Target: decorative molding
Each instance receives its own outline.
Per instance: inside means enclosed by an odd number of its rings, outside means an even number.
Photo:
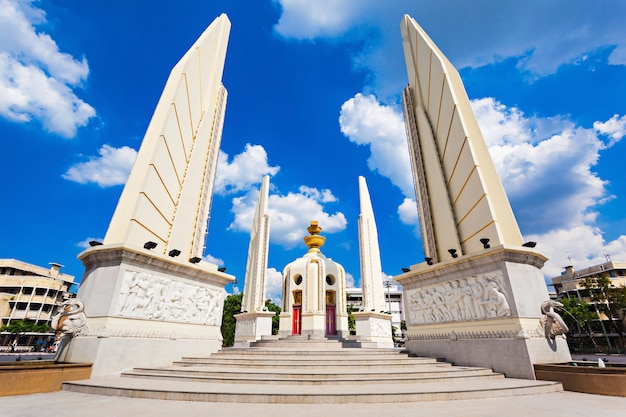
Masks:
[[[173,331],[152,331],[133,329],[113,329],[105,327],[101,327],[99,328],[89,329],[89,331],[81,335],[87,337],[108,338],[112,337],[129,338],[145,338],[156,339],[185,340],[222,340],[221,335],[217,339],[195,334],[180,333]]]

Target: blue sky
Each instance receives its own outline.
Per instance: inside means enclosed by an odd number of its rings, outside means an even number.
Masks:
[[[384,274],[393,275],[423,259],[399,96],[407,82],[399,25],[405,12],[415,18],[459,70],[526,240],[538,241],[537,248],[551,258],[544,269],[546,276],[557,275],[566,264],[577,268],[607,260],[626,261],[626,180],[622,169],[626,147],[626,3],[617,0],[596,2],[528,0],[524,2],[462,1],[289,0],[159,1],[0,0],[0,174],[3,200],[0,206],[0,256],[43,265],[54,261],[65,265],[64,271],[80,279],[84,269],[76,257],[92,239],[102,239],[170,69],[216,16],[226,12],[232,24],[223,81],[229,93],[206,255],[235,275],[243,289],[251,217],[263,174],[270,175],[271,246],[268,295],[277,297],[282,268],[307,250],[301,241],[310,220],[318,220],[328,241],[322,252],[343,264],[355,286],[359,284],[358,234],[358,175],[366,176],[378,226]]]

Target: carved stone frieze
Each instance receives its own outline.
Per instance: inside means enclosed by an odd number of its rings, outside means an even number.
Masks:
[[[126,271],[124,276],[116,309],[116,315],[123,317],[129,317],[142,319],[196,324],[221,325],[221,308],[223,301],[224,292],[216,289],[212,289],[142,272]]]
[[[502,271],[495,271],[490,273],[458,279],[406,291],[408,315],[408,323],[412,325],[440,323],[459,321],[465,321],[507,317],[511,315],[510,306],[502,284]]]

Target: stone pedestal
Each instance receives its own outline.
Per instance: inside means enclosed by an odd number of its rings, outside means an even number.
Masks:
[[[564,362],[572,360],[564,337],[546,338],[542,322],[541,304],[549,298],[541,268],[547,259],[539,253],[525,248],[509,248],[500,246],[488,249],[479,254],[429,266],[425,263],[414,266],[408,272],[393,278],[403,286],[407,328],[406,348],[412,353],[443,358],[458,365],[489,367],[510,377],[535,379],[533,364]]]
[[[88,249],[79,255],[86,269],[77,296],[84,302],[88,329],[72,339],[69,345],[62,353],[59,360],[69,362],[93,362],[92,377],[115,375],[126,369],[141,366],[164,366],[187,355],[206,355],[221,349],[222,339],[220,330],[225,293],[224,288],[234,277],[217,271],[217,266],[203,262],[194,264],[138,248],[115,245],[104,245]]]
[[[355,319],[357,337],[361,340],[375,342],[379,348],[393,348],[394,344],[392,336],[392,332],[391,315],[386,313],[366,312],[354,312],[353,315]]]
[[[261,339],[262,336],[268,336],[272,335],[272,319],[276,313],[269,311],[263,311],[261,312],[246,312],[235,315],[236,322],[235,337],[235,343],[244,343],[246,344]]]

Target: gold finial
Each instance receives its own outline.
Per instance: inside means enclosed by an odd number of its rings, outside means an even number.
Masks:
[[[315,251],[319,252],[319,248],[324,245],[325,240],[324,236],[319,235],[322,229],[318,225],[318,221],[312,220],[309,227],[307,229],[311,236],[304,237],[304,242],[309,248],[309,252]]]

